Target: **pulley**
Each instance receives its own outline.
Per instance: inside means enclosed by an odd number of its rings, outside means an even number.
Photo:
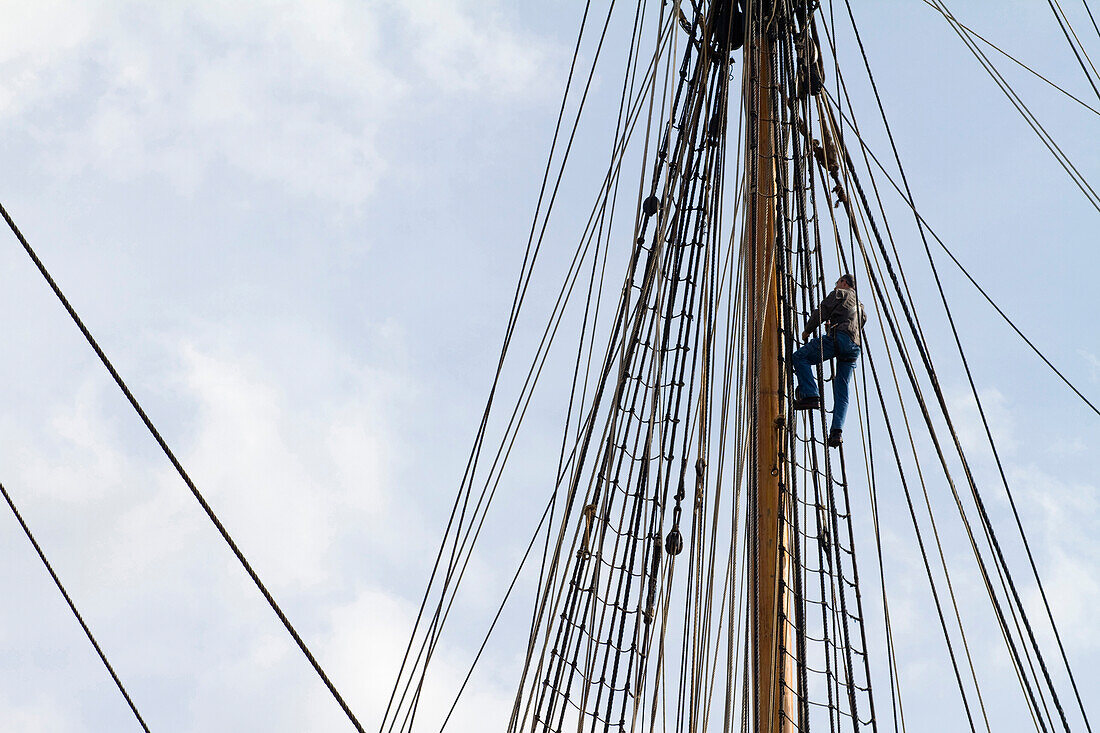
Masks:
[[[710,39],[713,54],[712,59],[717,63],[742,47],[744,43],[745,33],[745,25],[744,14],[740,6],[739,0],[720,0],[711,22]]]
[[[666,537],[665,544],[665,550],[670,555],[675,556],[681,553],[683,548],[683,539],[678,527],[673,527]]]

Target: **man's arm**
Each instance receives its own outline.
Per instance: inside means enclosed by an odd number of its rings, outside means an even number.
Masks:
[[[826,314],[831,314],[836,302],[836,291],[833,291],[826,297],[815,311],[811,313],[806,323],[803,333],[803,341],[808,340],[810,335],[821,323]]]

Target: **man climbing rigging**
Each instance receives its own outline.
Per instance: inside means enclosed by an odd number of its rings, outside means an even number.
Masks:
[[[842,429],[849,401],[849,382],[861,351],[861,329],[867,318],[863,307],[856,297],[854,276],[846,273],[837,280],[835,288],[809,317],[802,335],[804,345],[792,354],[792,362],[797,381],[794,410],[811,410],[821,407],[820,391],[812,366],[835,357],[837,361],[833,383],[833,413],[828,443],[833,448],[842,444]],[[822,322],[826,325],[826,335],[820,338],[810,336]]]

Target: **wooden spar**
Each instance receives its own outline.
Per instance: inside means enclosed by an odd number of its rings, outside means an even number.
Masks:
[[[755,512],[754,555],[750,601],[755,733],[794,733],[797,716],[796,699],[790,688],[797,686],[794,670],[794,628],[787,620],[793,618],[790,563],[788,523],[779,519],[784,510],[781,486],[785,474],[779,454],[783,435],[779,356],[779,325],[775,241],[775,146],[771,124],[772,114],[771,44],[765,33],[756,33],[745,47],[743,89],[747,115],[748,197],[744,245],[746,271],[748,374],[757,373],[759,378],[748,382],[745,399],[755,401],[756,425],[753,466],[756,502],[750,502],[750,512]]]

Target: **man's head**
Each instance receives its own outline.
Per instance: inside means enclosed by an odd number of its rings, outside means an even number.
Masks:
[[[838,289],[854,289],[855,285],[855,281],[854,276],[849,273],[844,273],[837,281],[835,287]]]

